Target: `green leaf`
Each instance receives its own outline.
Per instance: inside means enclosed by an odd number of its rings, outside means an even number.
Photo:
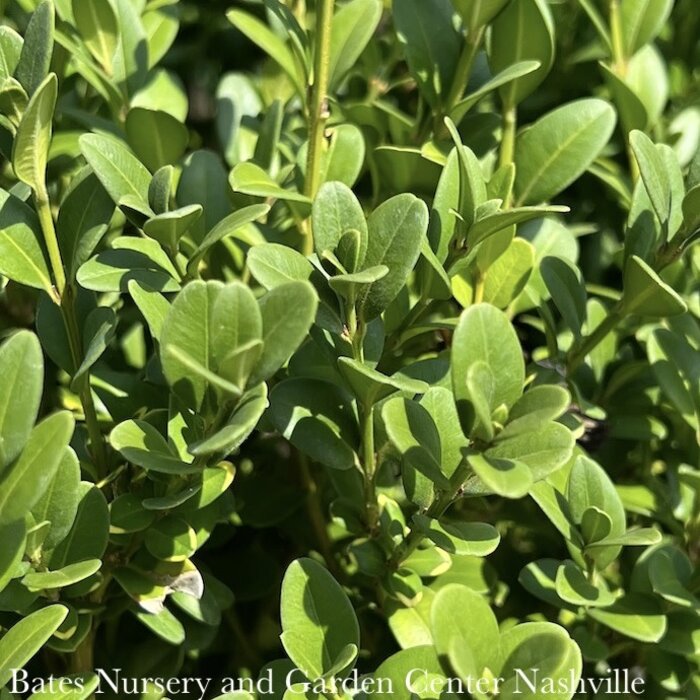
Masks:
[[[252,248],[248,255],[247,264],[254,278],[265,288],[269,290],[275,287],[295,281],[304,281],[310,278],[314,270],[313,265],[302,255],[296,251],[286,246],[272,243],[265,243]]]
[[[541,384],[526,391],[510,410],[508,418],[508,427],[510,434],[514,434],[514,428],[538,430],[545,421],[557,419],[564,414],[570,403],[570,393],[561,386]]]
[[[437,680],[444,674],[433,643],[428,645],[421,645],[402,650],[394,654],[381,663],[374,674],[374,679],[386,679],[390,682],[382,684],[373,694],[375,700],[411,700],[417,696],[411,684],[407,687],[407,678],[411,681],[421,678],[423,670],[429,674],[429,678]],[[420,669],[420,674],[410,673],[416,669]],[[391,688],[391,692],[387,692],[387,687]]]
[[[501,97],[506,107],[515,107],[536,89],[546,77],[552,67],[555,49],[554,23],[547,4],[541,0],[512,0],[493,22],[489,62],[492,70],[497,73],[505,70],[514,64],[524,61],[537,61],[541,65],[537,70],[511,81],[500,89]],[[516,159],[520,166],[521,161]]]
[[[355,659],[360,642],[359,627],[354,610],[346,594],[328,571],[312,559],[298,559],[289,566],[282,583],[281,602],[282,643],[289,657],[308,679],[313,680],[326,676],[332,670],[337,677],[349,673]],[[345,663],[345,668],[337,668],[336,664],[341,657]],[[347,650],[349,645],[355,646],[355,653],[349,656]]]
[[[0,471],[18,457],[28,440],[37,417],[42,395],[44,375],[44,366],[40,343],[35,334],[25,330],[19,330],[0,346],[0,410]]]
[[[168,644],[175,646],[180,646],[185,640],[185,630],[182,624],[168,609],[164,608],[160,612],[156,614],[140,611],[135,613],[136,618],[160,639]]]
[[[59,627],[68,614],[68,609],[62,605],[51,605],[34,612],[21,620],[8,631],[0,641],[0,688],[4,688],[11,679],[14,672],[23,667],[40,649]]]
[[[311,200],[306,196],[296,191],[284,188],[271,177],[267,172],[257,165],[251,162],[244,162],[236,165],[231,172],[229,180],[231,187],[234,191],[253,196],[265,198],[272,198],[306,204],[310,204]]]
[[[119,42],[119,28],[116,14],[110,1],[100,0],[72,0],[72,8],[76,26],[87,48],[100,65],[109,75],[112,71],[112,62]]]
[[[191,205],[172,211],[162,213],[146,221],[143,228],[145,234],[156,241],[164,248],[174,254],[178,253],[180,240],[201,216],[203,211],[201,205]]]
[[[504,253],[489,267],[485,278],[483,300],[500,309],[505,309],[520,293],[524,289],[533,270],[535,258],[535,251],[531,244],[520,238],[515,238]]]
[[[455,664],[455,669],[463,678],[465,674],[480,677],[485,668],[496,670],[499,660],[500,635],[496,618],[485,598],[464,585],[456,584],[448,584],[437,592],[431,610],[431,628],[435,644],[435,651],[442,656],[447,656],[453,664],[456,659],[454,652],[459,646],[468,649],[471,663],[469,669],[460,664]]]
[[[66,587],[79,582],[89,577],[98,571],[102,565],[102,560],[94,559],[71,564],[59,570],[49,571],[31,572],[22,579],[22,583],[31,591],[37,591],[57,589]]]
[[[331,90],[335,88],[346,74],[354,67],[375,32],[382,14],[383,5],[379,0],[351,0],[334,14],[332,25],[330,45],[331,49],[329,68],[329,86]]]
[[[76,391],[88,385],[88,374],[91,368],[100,358],[114,338],[117,324],[117,316],[113,309],[106,307],[97,307],[87,316],[83,330],[83,360],[73,377],[71,383],[71,388]]]
[[[542,278],[553,301],[560,313],[568,329],[572,331],[576,339],[581,337],[583,327],[587,319],[587,295],[582,276],[577,266],[568,260],[563,258],[548,256],[541,261],[540,268]]]
[[[570,459],[575,443],[574,437],[570,430],[560,423],[549,422],[542,424],[538,430],[523,432],[516,428],[507,427],[498,435],[494,445],[486,451],[485,456],[490,459],[503,459],[523,462],[530,468],[535,482],[545,478],[561,467]]]
[[[57,96],[57,80],[56,75],[52,73],[37,88],[29,103],[18,128],[13,147],[13,168],[18,179],[26,184],[36,192],[45,192],[46,169],[52,133],[52,122]]]
[[[450,481],[442,470],[442,453],[440,436],[429,412],[419,403],[400,397],[396,397],[386,402],[382,408],[382,416],[388,436],[393,445],[401,454],[404,461],[403,478],[405,487],[409,487],[416,494],[422,485],[413,483],[422,481],[416,474],[407,479],[407,469],[415,470],[430,484],[442,489],[450,489]],[[429,486],[430,500],[432,500],[433,489]]]
[[[164,296],[155,290],[142,283],[135,280],[128,281],[128,290],[144,318],[154,339],[159,341],[163,325],[171,307],[170,304]]]
[[[192,465],[182,461],[171,449],[165,439],[152,425],[143,421],[129,420],[118,424],[112,431],[109,437],[110,443],[114,449],[121,453],[124,458],[136,465],[148,470],[160,473],[173,474],[184,474],[193,472],[197,469]]]
[[[138,10],[130,0],[113,0],[119,26],[119,40],[113,62],[113,74],[115,81],[121,85],[123,93],[127,96],[133,96],[143,85],[148,67],[148,61],[145,31]]]
[[[180,289],[179,281],[180,275],[167,255],[156,241],[149,239],[132,236],[121,236],[111,241],[112,248],[104,250],[81,266],[76,277],[80,285],[86,289],[101,292],[127,292],[129,282],[135,281],[162,292],[174,292]]]
[[[316,379],[295,378],[284,381],[275,386],[270,395],[270,419],[277,430],[301,451],[330,468],[342,470],[351,469],[357,458],[350,445],[358,445],[358,426],[350,404],[348,395],[333,384]]]
[[[89,168],[84,168],[72,182],[60,206],[56,226],[60,250],[70,278],[74,279],[80,266],[88,260],[107,231],[115,209],[114,203],[99,180]]]
[[[455,399],[463,429],[468,435],[476,425],[474,406],[467,382],[467,376],[471,367],[478,362],[484,362],[491,371],[494,381],[489,403],[491,411],[503,404],[508,408],[513,405],[522,394],[525,376],[525,368],[521,348],[514,329],[503,312],[488,304],[480,304],[471,307],[462,314],[454,334],[452,348],[452,382]]]
[[[665,225],[669,219],[671,203],[671,185],[668,171],[663,158],[662,151],[642,131],[632,131],[629,136],[630,144],[633,153],[639,167],[640,175],[645,188],[661,224]]]
[[[624,534],[626,527],[626,519],[623,505],[611,479],[597,463],[587,457],[579,456],[575,461],[569,476],[567,488],[567,498],[573,524],[581,525],[585,512],[592,506],[598,508],[609,516],[611,523],[611,529],[608,537],[616,538]],[[598,550],[592,554],[599,568],[603,568],[617,557],[619,553],[619,547],[613,546]]]
[[[364,263],[365,267],[384,265],[389,268],[389,274],[369,287],[357,304],[366,322],[376,317],[396,298],[417,261],[420,254],[420,244],[427,231],[428,219],[427,206],[420,200],[411,194],[402,194],[394,197],[381,204],[371,215],[368,220],[368,245]]]
[[[81,152],[111,197],[115,204],[119,204],[123,198],[131,196],[148,208],[148,194],[151,177],[150,173],[124,144],[115,138],[96,134],[83,134],[79,140]]]
[[[590,617],[605,626],[623,635],[642,642],[653,643],[658,642],[665,634],[667,627],[667,621],[660,604],[654,597],[636,593],[630,593],[619,599],[610,607],[603,609],[592,609],[588,611]]]
[[[73,415],[66,411],[60,411],[46,418],[33,429],[18,460],[0,474],[0,524],[6,524],[23,517],[39,500],[50,484],[58,468],[65,449],[73,433],[74,425]]]
[[[538,70],[542,64],[538,61],[525,60],[516,62],[499,72],[475,91],[460,101],[451,111],[449,116],[455,123],[459,125],[470,110],[474,106],[484,97],[498,88],[524,76],[528,75]],[[464,2],[465,0],[455,0],[458,2]],[[466,0],[468,3],[472,0]],[[482,6],[480,2],[478,4]]]
[[[578,685],[582,669],[581,653],[577,645],[569,636],[564,628],[556,624],[544,622],[530,622],[511,627],[501,635],[501,657],[504,661],[497,675],[505,678],[505,682],[500,686],[499,698],[506,700],[516,700],[523,697],[529,700],[538,700],[544,695],[557,700],[570,700],[573,691]],[[529,684],[522,678],[523,669]],[[533,675],[533,669],[538,669],[537,675]]]
[[[197,537],[195,531],[182,519],[172,516],[166,516],[148,529],[145,536],[145,545],[149,552],[160,561],[179,562],[189,559],[195,552],[197,548]]]
[[[27,93],[31,97],[47,77],[50,67],[54,43],[55,15],[53,3],[49,0],[44,0],[36,8],[24,33],[24,41],[15,74],[18,80]]]
[[[446,521],[440,522],[422,515],[415,515],[414,520],[422,532],[440,548],[449,553],[460,556],[466,555],[483,557],[495,551],[500,541],[500,535],[494,527],[486,523],[454,521]]]
[[[77,490],[80,501],[75,519],[69,533],[56,548],[51,556],[50,565],[54,570],[59,569],[71,564],[91,559],[101,559],[107,547],[109,531],[109,514],[108,507],[105,497],[95,485],[88,482],[81,482]]]
[[[530,468],[523,462],[517,460],[495,458],[479,454],[475,454],[468,457],[469,463],[475,473],[490,492],[509,498],[523,498],[529,491],[533,482],[533,477]]]
[[[124,493],[115,498],[110,504],[110,534],[122,534],[145,531],[154,521],[157,515],[151,510],[147,510],[142,503],[141,499],[135,494],[129,493]]]
[[[569,211],[569,207],[553,206],[546,207],[523,207],[499,211],[475,222],[468,230],[467,239],[471,248],[496,233],[517,224],[540,218],[549,213],[565,213]]]
[[[624,290],[622,306],[624,312],[628,314],[638,314],[657,317],[668,317],[683,313],[688,309],[685,301],[666,283],[657,274],[647,263],[635,255],[627,259],[624,278]]]
[[[189,141],[189,132],[185,125],[166,112],[135,107],[131,108],[127,116],[125,125],[127,137],[129,144],[138,158],[151,172],[155,172],[163,166],[176,163],[185,152]]]
[[[394,0],[392,5],[394,21],[399,38],[404,46],[409,67],[426,101],[435,109],[439,108],[451,87],[456,66],[458,61],[461,41],[452,21],[453,9],[449,0]]]
[[[175,300],[163,326],[161,337],[161,359],[165,376],[176,394],[191,407],[197,408],[201,406],[207,387],[212,382],[206,378],[210,373],[233,385],[239,395],[253,367],[243,368],[236,360],[236,354],[249,347],[249,343],[259,343],[262,338],[262,319],[258,304],[249,288],[237,282],[226,284],[214,281],[207,282],[197,281],[187,285]],[[201,367],[203,371],[193,376],[193,367]]]
[[[269,206],[264,204],[245,207],[227,216],[217,223],[207,234],[190,258],[188,265],[188,269],[192,271],[196,270],[199,262],[209,251],[213,246],[227,237],[234,234],[239,230],[249,224],[265,216],[269,211]]]
[[[2,538],[3,546],[0,550],[0,593],[6,588],[8,584],[15,575],[18,567],[22,561],[25,549],[27,533],[25,523],[23,519],[19,519],[14,522],[0,526],[0,538]]]
[[[354,272],[360,269],[365,259],[368,235],[367,224],[361,205],[350,188],[339,182],[327,182],[320,189],[314,201],[312,211],[312,228],[316,253],[321,259],[325,251],[334,252],[347,271]],[[357,231],[359,235],[357,245],[347,245],[351,241],[345,238],[350,231]]]
[[[292,51],[262,22],[246,12],[234,9],[227,13],[228,20],[247,37],[275,61],[291,80],[299,95],[305,95],[304,79],[299,73]]]
[[[213,435],[201,441],[191,444],[188,449],[191,454],[197,456],[216,454],[228,454],[238,449],[254,430],[268,405],[267,396],[267,386],[262,382],[244,394],[224,426]]]
[[[189,155],[185,160],[177,189],[176,199],[180,207],[192,204],[200,204],[203,208],[204,214],[190,234],[195,243],[199,244],[207,233],[231,212],[230,195],[227,173],[218,155],[210,151],[199,150]]]
[[[622,0],[620,4],[620,20],[622,31],[622,42],[626,57],[631,57],[646,44],[654,40],[663,27],[673,8],[673,0]]]
[[[557,570],[556,581],[556,593],[564,600],[572,605],[588,607],[607,607],[614,603],[615,597],[608,589],[603,579],[599,577],[595,585],[590,582],[578,566],[572,562],[566,562]]]
[[[4,190],[0,189],[0,273],[15,281],[37,289],[43,289],[51,294],[53,287],[41,240],[41,234],[38,220],[33,210],[20,200]]]
[[[71,448],[67,448],[64,452],[55,475],[45,492],[32,509],[32,514],[36,522],[49,521],[51,525],[49,532],[42,545],[44,549],[51,550],[63,541],[70,531],[78,511],[79,501],[80,467],[78,459],[75,453]]]
[[[16,31],[7,25],[3,25],[0,29],[0,83],[13,76],[18,64],[24,40]]]
[[[632,529],[619,536],[609,536],[599,541],[594,542],[588,545],[589,548],[593,548],[609,546],[648,546],[657,544],[661,541],[662,537],[661,533],[656,528],[639,528]]]
[[[307,282],[292,282],[275,287],[258,301],[262,320],[262,329],[263,351],[250,379],[252,385],[270,378],[283,366],[307,336],[316,315],[318,304],[318,298],[311,284]]]
[[[338,361],[339,370],[358,399],[363,405],[368,406],[378,402],[397,391],[405,392],[413,395],[427,392],[428,384],[400,375],[386,376],[366,365],[350,358],[342,357]]]
[[[515,185],[516,205],[535,204],[551,199],[573,182],[589,167],[610,139],[616,122],[615,112],[608,103],[600,99],[588,98],[566,104],[554,110],[538,120],[535,124],[519,135],[516,145],[515,160],[518,164]]]

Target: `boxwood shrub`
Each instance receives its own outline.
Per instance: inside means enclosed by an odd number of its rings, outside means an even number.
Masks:
[[[1,0],[0,42],[0,698],[211,698],[245,700],[516,698],[700,698],[700,247],[700,49],[696,0]]]

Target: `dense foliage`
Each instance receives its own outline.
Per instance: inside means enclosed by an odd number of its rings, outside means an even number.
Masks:
[[[462,679],[466,698],[608,697],[594,685],[617,669],[644,680],[645,698],[700,698],[700,248],[693,245],[700,231],[700,17],[694,0],[257,0],[235,3],[205,0],[2,0],[0,35],[0,528],[0,698],[89,698],[98,686],[97,668],[129,678],[212,678],[206,697],[221,695],[223,678],[274,678],[270,696],[342,699],[350,672],[396,682],[385,700],[447,697],[447,679]],[[539,669],[557,688],[518,686],[518,669]],[[51,676],[76,681],[66,692],[28,683]],[[155,682],[134,688],[134,697],[158,699],[169,694]],[[114,691],[102,680],[103,696],[123,698],[132,691]],[[169,697],[203,697],[194,687]]]

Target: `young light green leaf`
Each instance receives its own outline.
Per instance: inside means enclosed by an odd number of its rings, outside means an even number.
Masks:
[[[148,470],[169,474],[183,474],[190,473],[196,470],[192,465],[182,461],[171,449],[163,436],[151,425],[144,421],[130,420],[121,423],[113,429],[109,437],[110,443],[114,449],[121,453],[124,458],[136,465]]]
[[[72,0],[73,14],[77,28],[89,51],[108,75],[112,73],[112,64],[119,40],[119,29],[117,17],[110,0]]]
[[[28,105],[18,129],[13,147],[13,168],[18,179],[28,185],[37,193],[45,191],[46,169],[52,133],[52,121],[56,103],[58,86],[56,75],[52,73],[38,86]]]
[[[124,144],[115,138],[96,134],[85,134],[79,138],[81,152],[113,200],[116,205],[125,197],[132,196],[148,208],[148,194],[151,177],[150,173]]]

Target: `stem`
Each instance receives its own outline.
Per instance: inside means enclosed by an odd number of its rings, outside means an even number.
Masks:
[[[479,50],[483,36],[485,31],[485,27],[479,27],[475,29],[470,29],[467,35],[464,46],[459,59],[451,89],[448,96],[445,110],[448,115],[461,99],[467,87],[472,70],[474,60]]]
[[[443,493],[428,509],[426,515],[430,518],[436,519],[442,516],[460,492],[471,468],[464,458],[450,479],[451,488]],[[420,544],[424,537],[422,532],[411,525],[409,533],[401,545],[397,548],[391,561],[391,568],[398,568]]]
[[[481,271],[477,269],[477,275],[475,283],[474,292],[474,297],[473,304],[480,304],[483,300],[485,288],[485,276]]]
[[[50,261],[59,299],[63,296],[66,284],[65,272],[61,256],[56,232],[53,221],[48,195],[45,188],[41,187],[36,190],[36,205],[38,215]]]
[[[98,479],[101,480],[105,478],[107,473],[107,462],[104,444],[90,385],[90,376],[89,371],[85,378],[85,386],[80,392],[80,398],[89,439],[91,453],[96,468]],[[75,314],[74,299],[74,292],[72,286],[68,285],[64,290],[62,297],[61,309],[67,331],[73,362],[76,368],[80,365],[81,351],[81,336],[77,319]]]
[[[513,162],[514,158],[515,139],[517,124],[517,108],[514,106],[506,106],[503,112],[503,132],[499,157],[499,167],[502,167]]]
[[[620,77],[624,77],[627,72],[627,60],[624,47],[621,21],[619,0],[610,0],[610,24],[612,45],[613,57],[615,71]]]
[[[581,340],[577,347],[570,352],[567,363],[567,369],[569,374],[573,373],[585,359],[607,336],[618,324],[624,316],[620,305],[618,304],[608,315],[591,333]]]
[[[307,494],[307,510],[317,541],[319,549],[332,573],[337,574],[338,570],[333,553],[331,541],[329,537],[319,497],[319,489],[313,477],[306,454],[298,453],[299,463],[302,481]]]
[[[82,354],[79,326],[75,315],[73,287],[66,284],[66,277],[50,206],[48,195],[44,186],[36,190],[36,206],[46,246],[49,256],[61,310],[66,328],[74,364],[76,368],[80,365]],[[86,380],[86,388],[79,393],[90,441],[91,450],[99,478],[104,478],[106,471],[106,459],[102,437],[91,392],[88,373]]]
[[[330,114],[328,104],[328,92],[330,57],[330,44],[334,4],[333,0],[319,0],[320,5],[317,9],[316,22],[316,38],[313,81],[311,87],[311,108],[309,114],[309,142],[305,185],[304,194],[310,198],[314,198],[320,186],[322,157],[325,145],[324,138],[325,126]],[[305,241],[306,253],[312,252],[313,246],[312,236],[308,235]]]
[[[379,516],[375,481],[376,477],[376,458],[374,440],[373,406],[370,402],[362,408],[362,457],[365,480],[365,493],[368,528],[371,534],[376,530]]]

